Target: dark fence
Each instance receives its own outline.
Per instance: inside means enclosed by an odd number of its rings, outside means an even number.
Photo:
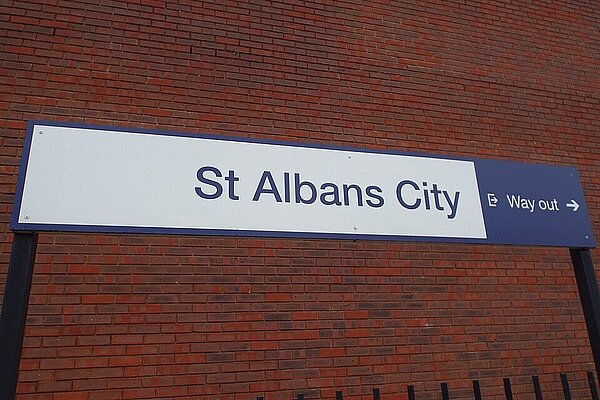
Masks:
[[[598,393],[593,372],[587,371],[587,378],[591,394],[592,400],[599,400]],[[572,398],[567,375],[563,373],[560,374],[564,398],[566,400],[572,400]],[[536,400],[543,400],[542,390],[538,376],[532,376],[532,383]],[[511,384],[509,378],[504,378],[503,381],[506,400],[513,400]],[[473,387],[473,392],[474,400],[482,400],[481,388],[478,380],[472,381]],[[442,400],[450,400],[449,389],[448,383],[444,382],[440,384]],[[415,389],[413,385],[407,385],[408,400],[416,400]],[[381,400],[380,388],[373,388],[372,396],[374,400]],[[344,400],[342,391],[336,391],[335,400]],[[304,394],[298,393],[295,400],[305,400]],[[256,400],[266,400],[261,395]]]

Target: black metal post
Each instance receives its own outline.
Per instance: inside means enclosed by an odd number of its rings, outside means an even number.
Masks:
[[[7,276],[0,319],[0,376],[2,380],[0,387],[0,400],[11,400],[15,398],[22,347],[34,265],[37,243],[37,233],[15,233],[12,245],[11,254]]]
[[[538,376],[532,376],[532,379],[534,387],[534,391],[536,400],[543,400],[541,387],[540,383],[539,378]]]
[[[380,400],[380,389],[377,388],[373,388],[373,400]]]
[[[409,400],[416,400],[415,391],[415,389],[413,385],[408,385],[407,390],[408,388],[408,396]]]
[[[473,380],[472,382],[473,386],[474,396],[475,400],[482,400],[481,390],[480,386],[480,382],[477,380]]]
[[[592,400],[599,400],[598,393],[596,388],[594,376],[593,372],[589,371],[587,371],[587,376],[592,398]]]
[[[448,400],[450,399],[449,394],[448,384],[444,382],[445,383],[441,383],[442,399],[444,400]]]
[[[589,249],[570,249],[570,252],[583,310],[596,369],[597,376],[600,377],[600,294],[597,280],[590,251]]]
[[[513,400],[512,387],[511,389],[510,379],[508,378],[503,378],[505,393],[506,400]]]
[[[343,395],[342,391],[336,391],[336,400],[343,400]]]
[[[572,400],[568,379],[567,375],[563,373],[560,374],[563,390],[563,392],[565,400]]]

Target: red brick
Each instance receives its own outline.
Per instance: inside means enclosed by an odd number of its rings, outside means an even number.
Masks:
[[[439,2],[432,4],[409,2],[208,2],[184,4],[176,1],[117,2],[109,5],[67,0],[53,5],[37,0],[0,5],[0,259],[0,290],[2,294],[12,235],[8,227],[27,119],[35,119],[201,133],[397,151],[571,165],[579,169],[592,222],[600,219],[600,107],[597,54],[600,37],[597,27],[600,10],[591,2]],[[510,376],[517,397],[530,395],[530,375],[539,374],[548,398],[562,397],[557,373],[567,371],[574,394],[588,396],[585,372],[594,366],[568,252],[562,249],[331,240],[78,234],[41,234],[20,374],[19,397],[35,399],[101,399],[179,397],[234,399],[292,398],[301,390],[310,398],[334,398],[336,388],[353,398],[370,398],[372,386],[379,386],[386,397],[398,397],[405,384],[416,383],[418,395],[432,398],[439,394],[439,381],[449,381],[453,397],[469,397],[470,380],[478,377],[487,396],[502,398],[502,377]]]
[[[87,394],[86,392],[66,392],[64,393],[54,393],[52,397],[53,400],[66,400],[70,399],[79,400],[86,400],[88,399]]]

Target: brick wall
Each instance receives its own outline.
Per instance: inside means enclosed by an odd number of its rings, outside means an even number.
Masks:
[[[600,6],[595,1],[436,1],[432,2],[368,1],[305,2],[299,1],[118,1],[6,0],[0,4],[0,281],[2,294],[12,237],[8,227],[27,119],[35,119],[288,140],[292,141],[570,165],[579,168],[597,238],[600,213]],[[348,241],[240,238],[41,234],[38,250],[18,390],[20,399],[252,399],[259,395],[283,400],[302,390],[308,398],[333,398],[336,388],[352,399],[368,399],[372,387],[379,387],[384,398],[406,398],[406,384],[414,384],[420,399],[439,398],[439,381],[449,381],[451,398],[471,396],[471,379],[481,379],[484,398],[503,398],[502,377],[511,377],[516,397],[533,397],[529,376],[539,374],[546,399],[562,399],[558,372],[568,372],[575,398],[590,398],[584,373],[595,368],[567,249]]]

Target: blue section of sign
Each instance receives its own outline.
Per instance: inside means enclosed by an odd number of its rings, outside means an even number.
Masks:
[[[587,208],[577,172],[575,168],[486,160],[476,160],[475,165],[487,234],[487,243],[591,248],[596,246]]]

